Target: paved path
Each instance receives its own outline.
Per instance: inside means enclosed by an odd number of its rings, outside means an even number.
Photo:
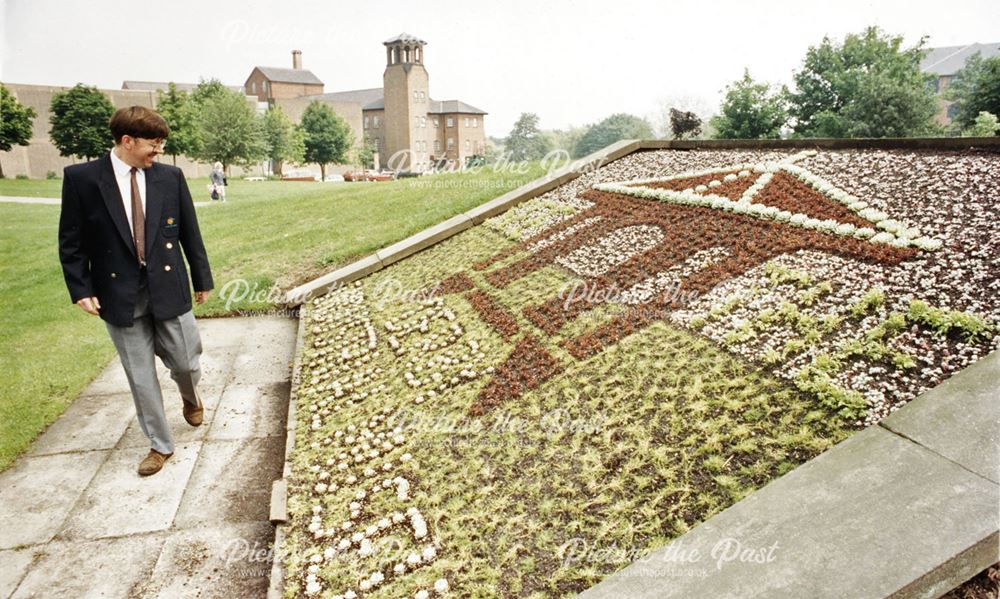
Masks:
[[[1000,469],[997,453],[1000,438],[1000,352],[994,352],[875,425],[859,433],[750,496],[580,595],[582,599],[697,597],[742,598],[879,598],[938,597],[998,561],[998,517]]]
[[[22,197],[10,196],[0,196],[0,202],[51,205],[61,205],[61,200],[58,198]],[[202,202],[194,202],[195,207],[199,207],[206,206],[214,204],[216,202],[204,201]]]
[[[149,478],[138,477],[135,467],[148,450],[148,442],[139,430],[123,369],[116,358],[11,468],[0,474],[0,599],[21,598],[157,597],[167,599],[194,597],[265,597],[272,562],[267,552],[275,532],[268,520],[271,482],[280,477],[284,458],[285,422],[297,321],[277,318],[200,319],[204,347],[201,389],[206,410],[203,426],[192,429],[183,419],[179,395],[162,366],[160,376],[177,449],[162,471]]]

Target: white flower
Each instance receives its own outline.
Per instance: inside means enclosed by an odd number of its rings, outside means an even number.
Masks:
[[[306,591],[307,594],[312,595],[318,593],[322,588],[317,581],[311,581],[307,584]]]
[[[443,578],[436,580],[434,588],[437,593],[445,593],[450,589],[449,584],[447,580]]]
[[[725,176],[723,180],[727,182],[735,181],[737,179],[737,175],[735,174],[730,173]]]
[[[899,248],[905,248],[910,246],[910,240],[902,238],[896,238],[890,242],[891,246]]]
[[[371,589],[371,584],[369,580],[362,580],[359,584],[359,590],[363,591],[367,591]]]
[[[433,545],[428,545],[423,549],[422,553],[422,557],[424,561],[431,561],[435,558],[437,554],[436,549]]]
[[[797,213],[790,216],[789,220],[792,224],[801,225],[808,219],[807,215],[801,213]]]
[[[394,566],[393,570],[395,574],[400,574],[404,573],[406,568],[404,563],[398,563]]]
[[[887,244],[897,238],[890,233],[886,232],[880,232],[871,238],[871,241],[877,243],[882,243]]]
[[[939,249],[943,246],[943,242],[939,239],[924,237],[920,237],[912,241],[914,246],[926,251],[935,251]]]
[[[428,599],[429,597],[429,593],[425,590],[420,590],[415,594],[414,599]]]
[[[865,239],[871,238],[875,234],[875,230],[869,227],[863,227],[858,229],[854,232],[854,236],[858,238]]]
[[[707,191],[708,187],[702,184],[695,187],[695,192],[700,193]]]
[[[836,227],[835,232],[841,235],[851,235],[856,229],[855,225],[848,223],[842,223]]]

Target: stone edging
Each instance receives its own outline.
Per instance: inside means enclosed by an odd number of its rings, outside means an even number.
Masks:
[[[291,457],[295,447],[296,410],[297,406],[297,391],[301,377],[302,359],[306,324],[308,320],[310,308],[307,303],[300,309],[291,382],[289,405],[287,410],[285,456],[281,478],[273,482],[272,488],[269,520],[275,525],[275,536],[272,548],[272,564],[267,595],[267,599],[279,599],[283,598],[284,574],[284,548],[288,525],[287,504],[287,479],[291,474]]]

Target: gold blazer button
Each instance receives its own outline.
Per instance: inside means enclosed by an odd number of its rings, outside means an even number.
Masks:
[[[166,245],[166,249],[171,249],[173,248],[173,244],[171,242],[167,242]]]

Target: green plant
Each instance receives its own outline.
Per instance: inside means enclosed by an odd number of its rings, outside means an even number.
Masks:
[[[948,335],[954,330],[969,340],[989,338],[993,333],[993,328],[983,319],[977,315],[970,313],[933,307],[921,300],[912,300],[909,304],[905,320],[929,327],[941,335]]]
[[[850,307],[849,312],[852,317],[859,318],[873,312],[884,304],[885,300],[885,294],[880,288],[874,288],[869,291]]]
[[[51,180],[57,179],[58,177],[56,172],[51,170],[46,172],[46,179]]]

